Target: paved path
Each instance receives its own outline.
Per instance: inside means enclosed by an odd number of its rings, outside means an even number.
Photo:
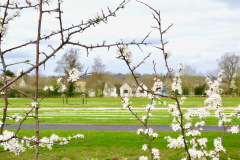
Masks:
[[[40,129],[60,130],[94,130],[117,131],[136,131],[140,128],[145,128],[141,125],[96,125],[78,124],[40,124]],[[154,131],[172,131],[170,125],[150,125],[148,126],[154,129]],[[223,131],[223,127],[215,126],[205,126],[201,128],[203,128],[203,132],[221,132]],[[24,129],[35,129],[35,125],[33,124],[23,124],[21,128]],[[18,126],[18,124],[10,124],[3,127],[6,129],[16,129]]]

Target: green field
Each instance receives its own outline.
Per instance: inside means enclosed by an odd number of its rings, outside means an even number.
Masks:
[[[132,114],[127,110],[122,110],[122,103],[120,98],[89,98],[87,104],[76,105],[72,105],[68,104],[62,105],[62,98],[48,98],[43,101],[40,106],[39,116],[41,120],[45,120],[44,124],[45,123],[52,124],[103,124],[140,124]],[[172,116],[168,112],[166,106],[162,105],[157,105],[158,110],[152,111],[152,116],[149,121],[149,124],[172,124]],[[31,109],[25,104],[30,104],[32,101],[29,99],[9,99],[9,106],[8,115],[12,115],[17,114],[24,116],[26,112]],[[137,112],[140,117],[147,114],[144,108],[149,103],[149,99],[145,98],[132,98],[129,100],[133,102],[133,108],[138,108],[133,111]],[[237,107],[240,103],[240,98],[234,98],[223,98],[223,106],[226,106],[226,114],[228,117],[233,110],[228,107]],[[188,98],[182,106],[184,108],[194,108],[204,106],[204,102],[205,98]],[[218,119],[214,117],[214,112],[212,111],[211,115],[206,121],[206,125],[215,125],[218,123]],[[68,99],[69,103],[76,103],[81,102],[82,99],[74,98]],[[35,123],[35,119],[29,117],[25,122],[26,124]],[[240,123],[240,120],[234,120],[233,124]],[[0,100],[0,105],[3,106],[3,99]],[[16,123],[13,121],[7,120],[7,123]],[[186,109],[183,109],[183,113],[187,111]],[[199,119],[194,119],[193,123],[194,122]],[[168,99],[167,103],[171,103]],[[1,111],[0,116],[3,116]]]
[[[135,159],[142,155],[148,155],[148,151],[144,152],[141,148],[146,141],[144,137],[136,134],[136,132],[110,131],[73,131],[47,130],[43,130],[39,133],[49,137],[53,133],[63,137],[72,136],[78,134],[84,134],[85,138],[82,140],[92,139],[92,141],[87,143],[70,145],[62,146],[54,146],[52,150],[45,148],[40,149],[40,152],[43,152],[64,160],[75,159],[73,160],[90,159],[123,159],[127,158],[131,159]],[[169,135],[175,138],[181,133],[178,132],[156,132],[160,135],[153,143],[153,147],[160,149],[160,158],[163,159],[174,160],[183,158],[184,154],[183,149],[171,149],[167,148],[167,141],[163,138]],[[223,144],[228,152],[221,154],[221,159],[226,159],[229,157],[232,159],[240,159],[240,134],[227,134]],[[28,149],[27,152],[20,154],[20,156],[16,156],[12,153],[4,152],[1,153],[1,159],[7,160],[18,159],[24,160],[33,159],[34,155],[34,149]],[[209,138],[209,142],[206,144],[213,150],[213,138],[219,137],[223,134],[218,132],[214,133],[208,133],[204,132],[203,137]],[[19,133],[21,135],[31,136],[35,134],[33,130],[25,130]],[[48,156],[40,155],[39,159],[50,159]]]
[[[85,134],[85,139],[92,139],[92,141],[82,144],[78,144],[63,146],[54,146],[52,151],[43,147],[40,152],[43,152],[64,160],[73,159],[126,159],[136,159],[140,156],[150,154],[147,152],[143,152],[141,149],[142,144],[146,143],[144,137],[137,135],[136,132],[110,131],[80,131],[73,130],[69,131],[63,130],[41,130],[40,133],[41,137],[45,136],[49,137],[53,133],[63,137],[72,136],[78,134]],[[42,124],[121,124],[141,124],[128,110],[122,110],[122,101],[118,98],[89,98],[87,104],[75,105],[63,105],[61,98],[48,98],[43,101],[40,106],[39,116],[40,120],[45,120]],[[183,149],[171,149],[167,148],[167,141],[163,138],[168,135],[176,138],[180,133],[178,132],[156,132],[160,135],[153,144],[153,147],[160,149],[160,153],[161,159],[171,159],[169,160],[181,159],[185,153]],[[226,159],[229,157],[232,159],[240,159],[240,134],[227,134],[223,144],[228,152],[221,154],[221,159]],[[168,113],[166,105],[159,105],[155,108],[162,108],[152,111],[152,116],[149,120],[149,124],[165,124],[170,125],[172,122],[172,116]],[[9,106],[8,115],[18,114],[22,116],[31,108],[27,106],[33,101],[27,99],[23,99],[9,99]],[[8,152],[0,152],[1,154],[0,159],[8,160],[17,159],[34,159],[35,150],[29,149],[18,157],[13,154]],[[146,98],[131,98],[134,107],[139,116],[146,115],[145,107],[150,101]],[[188,98],[182,106],[185,113],[189,107],[190,108],[203,107],[205,98]],[[227,117],[240,103],[240,98],[223,98],[223,105],[226,109]],[[212,150],[213,148],[213,139],[217,137],[221,137],[222,133],[218,132],[203,132],[202,136],[209,138],[208,144]],[[216,125],[218,122],[212,110],[211,116],[206,119],[206,125]],[[21,130],[19,135],[30,136],[34,135],[34,130]],[[83,99],[74,98],[67,100],[71,103],[81,103]],[[23,123],[28,124],[35,123],[35,119],[29,118]],[[52,159],[47,156],[40,155],[40,159]],[[0,99],[0,105],[2,109],[4,105],[3,99]],[[232,124],[239,124],[240,120],[235,120]],[[17,123],[8,119],[7,119],[7,123]],[[167,103],[171,103],[171,101],[165,99]],[[197,121],[199,119],[194,119],[193,122]],[[1,111],[0,116],[3,116]]]
[[[141,123],[127,110],[115,109],[117,110],[78,110],[74,109],[66,110],[45,110],[43,109],[39,111],[39,116],[40,120],[44,120],[46,121],[40,124],[137,124],[141,125]],[[149,124],[171,124],[173,118],[171,114],[169,114],[167,110],[156,110],[151,112],[152,114],[151,118],[149,120]],[[206,124],[209,125],[217,125],[219,120],[215,117],[213,112],[211,116],[206,119]],[[18,114],[24,117],[25,111],[15,111],[9,110],[7,115],[11,115]],[[148,113],[144,110],[135,110],[138,114],[141,117],[147,114]],[[35,119],[30,117],[23,123],[28,124],[35,123]],[[233,125],[234,124],[240,123],[240,119],[236,119],[233,121]],[[11,121],[7,119],[6,123],[16,123],[15,121]],[[226,110],[227,114],[225,115],[229,116],[231,110]],[[199,121],[199,119],[195,118],[193,122]],[[1,112],[0,117],[2,114]]]
[[[74,105],[74,103],[82,103],[82,99],[80,98],[69,98],[68,101],[69,104],[63,104],[63,99],[61,98],[45,98],[40,104],[42,109],[43,108],[97,108],[101,107],[108,108],[122,108],[122,103],[120,98],[88,98],[87,100],[87,104]],[[9,98],[9,108],[24,108],[28,107],[31,102],[34,102],[30,99],[24,98]],[[203,107],[204,103],[205,97],[197,97],[199,98],[194,97],[190,97],[185,100],[185,103],[181,106],[184,108],[188,108]],[[222,105],[225,107],[237,107],[240,103],[240,97],[224,97],[222,100]],[[130,98],[130,100],[133,104],[133,107],[139,108],[143,108],[148,104],[150,103],[150,100],[146,98]],[[170,99],[162,98],[162,101],[166,101],[168,103],[175,103],[174,101]],[[4,105],[4,101],[1,97],[0,102],[0,106],[2,109]],[[166,107],[163,105],[156,105],[159,107]]]

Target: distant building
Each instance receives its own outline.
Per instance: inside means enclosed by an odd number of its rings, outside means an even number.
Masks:
[[[131,87],[126,83],[124,83],[120,88],[120,96],[123,97],[133,97],[131,96],[130,96],[132,91]]]
[[[20,78],[20,80],[19,87],[23,87],[21,88],[26,87],[26,84],[23,78],[24,77]]]
[[[117,93],[117,88],[112,84],[107,82],[107,83],[104,84],[103,96],[106,97],[117,97],[118,96]]]
[[[88,96],[92,98],[96,96],[96,92],[92,89],[88,91]]]
[[[74,87],[75,87],[74,91],[76,92],[74,93],[85,93],[86,89],[85,90],[86,84],[86,82],[84,81],[77,81],[76,83],[75,81]]]
[[[148,94],[145,90],[149,89],[142,83],[143,84],[139,84],[143,86],[141,87],[138,86],[136,92],[136,97],[147,97]],[[142,90],[142,88],[143,88],[143,89]]]
[[[120,93],[121,97],[147,97],[147,92],[145,90],[148,88],[142,83],[140,84],[142,87],[136,85],[135,83],[131,84],[131,86],[127,84],[129,83],[124,83],[120,88]]]

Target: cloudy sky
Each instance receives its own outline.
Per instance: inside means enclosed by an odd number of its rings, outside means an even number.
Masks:
[[[161,11],[163,29],[173,23],[173,27],[167,33],[163,38],[170,43],[166,46],[168,51],[173,54],[169,59],[170,67],[176,68],[178,61],[195,68],[198,72],[205,73],[217,69],[217,59],[227,52],[233,52],[240,54],[240,0],[196,0],[192,1],[188,0],[142,0],[157,10]],[[73,37],[73,40],[78,41],[83,44],[100,44],[104,39],[109,44],[119,41],[130,42],[133,40],[140,41],[151,31],[152,31],[146,42],[151,43],[148,47],[142,47],[143,53],[135,46],[129,48],[133,54],[133,64],[136,64],[149,53],[152,53],[151,57],[136,71],[140,73],[153,73],[152,64],[153,59],[158,63],[157,68],[159,72],[165,73],[162,54],[154,46],[159,46],[159,33],[150,27],[157,25],[152,16],[152,11],[136,1],[132,0],[124,9],[117,12],[117,17],[113,17],[108,20],[108,24],[101,24]],[[113,10],[116,8],[121,1],[117,0],[65,0],[62,7],[63,13],[63,26],[67,27],[73,24],[78,24],[90,18],[95,17],[97,12],[101,12],[101,9],[107,12],[107,6]],[[2,51],[6,49],[25,42],[36,39],[36,33],[38,17],[38,13],[35,9],[21,12],[21,16],[9,24],[8,34],[3,41]],[[106,71],[114,73],[128,73],[129,71],[123,61],[116,59],[116,48],[112,48],[108,51],[107,49],[97,49],[92,51],[87,58],[85,49],[80,48],[80,61],[85,68],[93,66],[93,59],[99,55],[106,66]],[[26,47],[16,51],[5,54],[6,63],[11,63],[29,59],[34,62],[35,56],[35,45]],[[53,71],[56,66],[56,61],[59,60],[67,49],[76,46],[65,46],[56,56],[46,63],[45,72],[43,67],[41,67],[41,74],[46,76],[59,75]],[[58,29],[58,22],[55,15],[46,14],[43,18],[43,25],[42,32],[46,34]],[[41,52],[50,53],[50,48],[46,48],[48,44],[57,45],[59,37],[53,37],[50,41],[41,43]],[[17,71],[17,69],[23,65],[19,65],[9,68],[13,71]],[[57,3],[52,0],[53,5]],[[31,66],[24,65],[27,68]],[[1,17],[3,12],[1,10]]]

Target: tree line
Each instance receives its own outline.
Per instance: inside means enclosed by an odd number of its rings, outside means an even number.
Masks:
[[[102,97],[105,83],[110,83],[114,85],[117,89],[117,93],[120,94],[120,87],[126,82],[130,84],[134,83],[134,79],[130,73],[124,74],[121,73],[115,74],[108,72],[106,66],[100,56],[94,57],[94,64],[89,68],[89,73],[80,79],[79,81],[86,81],[85,91],[80,93],[75,91],[75,82],[68,83],[67,89],[64,93],[60,93],[56,91],[52,92],[50,96],[58,97],[64,94],[70,97],[77,96],[84,94],[88,97],[88,91],[92,90],[95,92],[97,97]],[[218,70],[224,70],[224,76],[222,84],[224,91],[222,94],[230,95],[233,93],[240,94],[240,56],[234,53],[225,53],[221,58],[217,59],[218,65]],[[207,88],[205,80],[206,76],[210,78],[217,78],[216,72],[210,71],[205,74],[199,73],[193,67],[186,65],[184,70],[182,72],[182,83],[183,95],[206,95],[205,91]],[[64,78],[68,76],[68,71],[72,68],[76,68],[80,71],[83,71],[84,65],[81,64],[80,54],[80,50],[75,48],[67,49],[61,59],[56,62],[57,66],[54,71],[58,73]],[[45,77],[40,75],[39,92],[40,95],[44,95],[43,87],[49,84],[56,87],[57,85],[56,80],[59,76],[55,76]],[[23,78],[24,82],[28,84],[27,86],[23,88],[27,93],[31,94],[34,90],[34,76],[29,75],[25,75]],[[153,82],[154,74],[138,74],[139,80],[143,83],[149,88],[153,86]],[[21,95],[14,91],[10,91],[9,94],[10,97],[18,97]],[[14,77],[16,75],[8,69],[6,74],[10,77]],[[170,84],[167,78],[165,84],[165,89],[170,89]],[[160,78],[164,77],[163,73],[156,75]],[[16,86],[19,86],[20,81],[16,81]],[[231,87],[231,82],[234,82],[235,87]]]

